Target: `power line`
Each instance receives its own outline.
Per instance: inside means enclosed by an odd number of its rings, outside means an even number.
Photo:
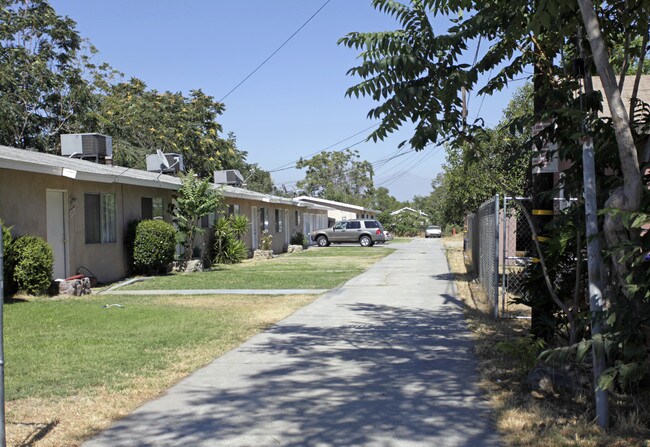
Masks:
[[[332,0],[328,0],[305,22],[287,39],[260,64],[240,82],[225,95],[219,102],[222,102],[243,84],[255,73],[264,65],[278,52],[296,35]]]
[[[348,137],[322,149],[300,158],[309,158],[327,150],[353,138],[358,135],[367,131],[379,125],[381,123],[376,123]],[[294,168],[296,164],[299,160],[298,160],[282,165],[269,171],[270,173],[277,172]],[[342,149],[338,150],[340,152],[344,150],[348,149],[363,143],[367,141],[367,137],[351,145],[347,146]]]
[[[416,164],[422,163],[432,157],[436,152],[442,148],[442,146],[438,146],[432,150],[432,151],[422,158],[417,158],[412,161],[404,170],[398,172],[387,179],[377,184],[377,186],[388,186],[400,179],[403,175],[407,173],[416,166]]]
[[[396,152],[384,158],[371,163],[375,169],[375,171],[379,171],[384,167],[391,161],[397,158],[402,157],[411,153],[415,152],[415,149],[408,150],[410,151],[400,153],[401,149]]]

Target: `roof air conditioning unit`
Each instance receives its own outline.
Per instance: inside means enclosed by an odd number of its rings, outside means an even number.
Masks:
[[[244,179],[240,171],[236,170],[224,170],[220,171],[214,171],[214,184],[224,184],[237,187],[241,187],[244,183]]]
[[[155,154],[146,155],[146,165],[147,171],[160,173],[171,174],[184,171],[184,164],[182,155],[177,153],[164,153],[158,149]]]
[[[72,158],[93,159],[97,162],[102,161],[107,157],[112,157],[112,137],[95,133],[84,133],[82,134],[61,134],[61,155]]]

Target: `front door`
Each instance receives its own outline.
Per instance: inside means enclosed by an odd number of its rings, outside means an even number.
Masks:
[[[54,255],[54,261],[53,274],[55,278],[66,279],[68,272],[68,259],[67,234],[66,227],[67,221],[66,217],[67,213],[66,191],[47,190],[46,203],[47,237],[48,244],[52,247]]]
[[[251,247],[254,251],[258,249],[259,239],[259,223],[257,207],[253,206],[251,214],[251,232],[252,238]]]
[[[308,244],[310,244],[313,242],[311,238],[310,231],[311,233],[311,214],[307,213],[303,213],[303,232],[305,236],[307,239]]]
[[[290,220],[289,210],[284,210],[284,220],[285,240],[285,244],[289,244],[291,240],[291,228],[292,226]]]

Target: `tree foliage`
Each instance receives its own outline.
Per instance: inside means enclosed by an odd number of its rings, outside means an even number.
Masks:
[[[297,187],[310,196],[336,201],[361,205],[373,187],[373,167],[368,161],[358,161],[359,155],[357,151],[346,149],[347,150],[330,152],[324,151],[309,159],[300,159],[296,164],[296,168],[301,169],[306,168],[305,178],[297,183]]]
[[[544,142],[558,143],[558,158],[571,162],[557,186],[582,206],[581,136],[589,135],[595,142],[602,233],[606,242],[609,263],[600,270],[608,272],[606,291],[608,332],[602,337],[609,350],[611,368],[604,377],[607,385],[637,383],[650,372],[650,332],[644,325],[650,316],[650,292],[647,285],[650,266],[643,258],[648,251],[647,232],[644,237],[638,226],[647,221],[648,190],[642,183],[641,165],[650,162],[650,145],[647,128],[650,107],[637,103],[624,105],[619,95],[623,83],[638,82],[615,75],[630,72],[636,76],[647,70],[650,0],[578,1],[543,0],[534,3],[526,0],[464,1],[413,0],[406,4],[391,0],[372,0],[375,8],[394,17],[401,28],[394,31],[351,33],[339,40],[340,44],[360,50],[361,63],[348,72],[361,80],[347,91],[348,96],[368,96],[379,103],[367,115],[382,122],[369,138],[381,140],[410,120],[416,125],[408,144],[419,150],[431,143],[447,144],[448,158],[443,177],[437,180],[431,199],[437,203],[455,203],[455,212],[439,217],[457,223],[480,194],[521,191],[533,143],[540,148]],[[463,108],[461,90],[475,91],[477,95],[489,95],[521,77],[534,79],[536,108],[506,118],[510,125],[487,130],[481,118],[468,123]],[[562,244],[547,244],[539,254],[558,261],[556,282],[566,291],[570,269],[581,268],[584,232],[582,208],[576,208],[577,214],[571,218],[564,214],[555,217],[553,236]],[[574,297],[586,294],[584,280],[574,278],[573,290],[562,296],[563,316],[554,322],[556,332],[565,331]],[[589,91],[588,79],[598,73],[604,85],[603,93]],[[533,138],[525,130],[539,123],[552,123]],[[574,75],[574,68],[585,62],[585,83]],[[470,47],[489,45],[487,50],[468,52]],[[636,381],[612,380],[624,373]],[[610,119],[598,115],[605,107]],[[581,335],[591,337],[586,324]],[[583,312],[580,317],[587,321],[592,317]]]
[[[218,134],[223,130],[216,118],[223,113],[224,106],[200,90],[192,90],[187,97],[181,93],[163,92],[148,89],[144,81],[132,77],[128,82],[122,82],[112,85],[107,83],[100,98],[98,111],[93,115],[97,131],[113,136],[114,160],[119,165],[143,168],[146,155],[153,153],[158,149],[164,152],[179,153],[183,155],[185,166],[204,178],[212,177],[214,171],[229,168],[240,161],[244,156],[236,147],[234,137],[222,138]]]
[[[0,0],[0,126],[0,145],[57,153],[60,147],[59,137],[61,133],[97,132],[113,136],[114,164],[129,167],[144,168],[146,155],[159,150],[183,154],[185,166],[208,179],[214,170],[248,168],[245,152],[238,149],[234,135],[221,136],[222,128],[217,119],[224,111],[224,105],[199,89],[191,90],[189,94],[164,92],[148,89],[145,82],[134,78],[122,82],[122,76],[105,63],[97,65],[93,61],[97,51],[80,36],[72,19],[59,16],[46,0]],[[260,169],[251,183],[254,188],[269,189],[270,174],[265,177]]]
[[[241,238],[248,230],[249,226],[249,222],[246,216],[242,215],[231,215],[231,216],[219,218],[215,224],[213,230],[214,231],[213,262],[217,264],[233,264],[242,262],[248,256],[248,248]]]
[[[84,115],[95,105],[94,88],[91,82],[93,75],[101,73],[101,68],[91,64],[89,54],[95,50],[85,44],[76,30],[76,23],[71,18],[58,16],[46,0],[0,0],[0,102],[0,143],[8,146],[54,152],[58,146],[58,135],[63,132],[71,132],[82,128]]]
[[[215,211],[221,202],[221,196],[217,190],[206,180],[199,179],[192,170],[185,174],[181,174],[182,185],[178,192],[173,211],[174,220],[181,235],[184,249],[184,260],[189,261],[193,254],[194,242],[197,234],[203,234],[204,230],[200,226],[200,219],[205,216]]]
[[[475,211],[485,201],[497,193],[503,193],[506,185],[510,194],[523,195],[526,184],[527,172],[530,165],[529,152],[522,149],[531,136],[529,128],[510,129],[509,125],[512,121],[532,113],[532,84],[527,84],[515,92],[504,112],[504,117],[494,129],[484,129],[472,144],[466,143],[459,145],[448,144],[446,161],[441,172],[432,182],[432,191],[428,196],[414,198],[415,207],[424,211],[431,217],[432,222],[443,227],[452,226],[462,226],[465,216]]]

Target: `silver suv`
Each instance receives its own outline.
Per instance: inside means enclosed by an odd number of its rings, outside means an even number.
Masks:
[[[316,241],[317,245],[321,247],[329,246],[332,243],[353,242],[357,242],[364,247],[368,247],[373,245],[378,242],[384,242],[386,240],[383,227],[379,221],[372,219],[352,219],[344,221],[340,221],[330,228],[316,230],[311,233],[312,240]]]

